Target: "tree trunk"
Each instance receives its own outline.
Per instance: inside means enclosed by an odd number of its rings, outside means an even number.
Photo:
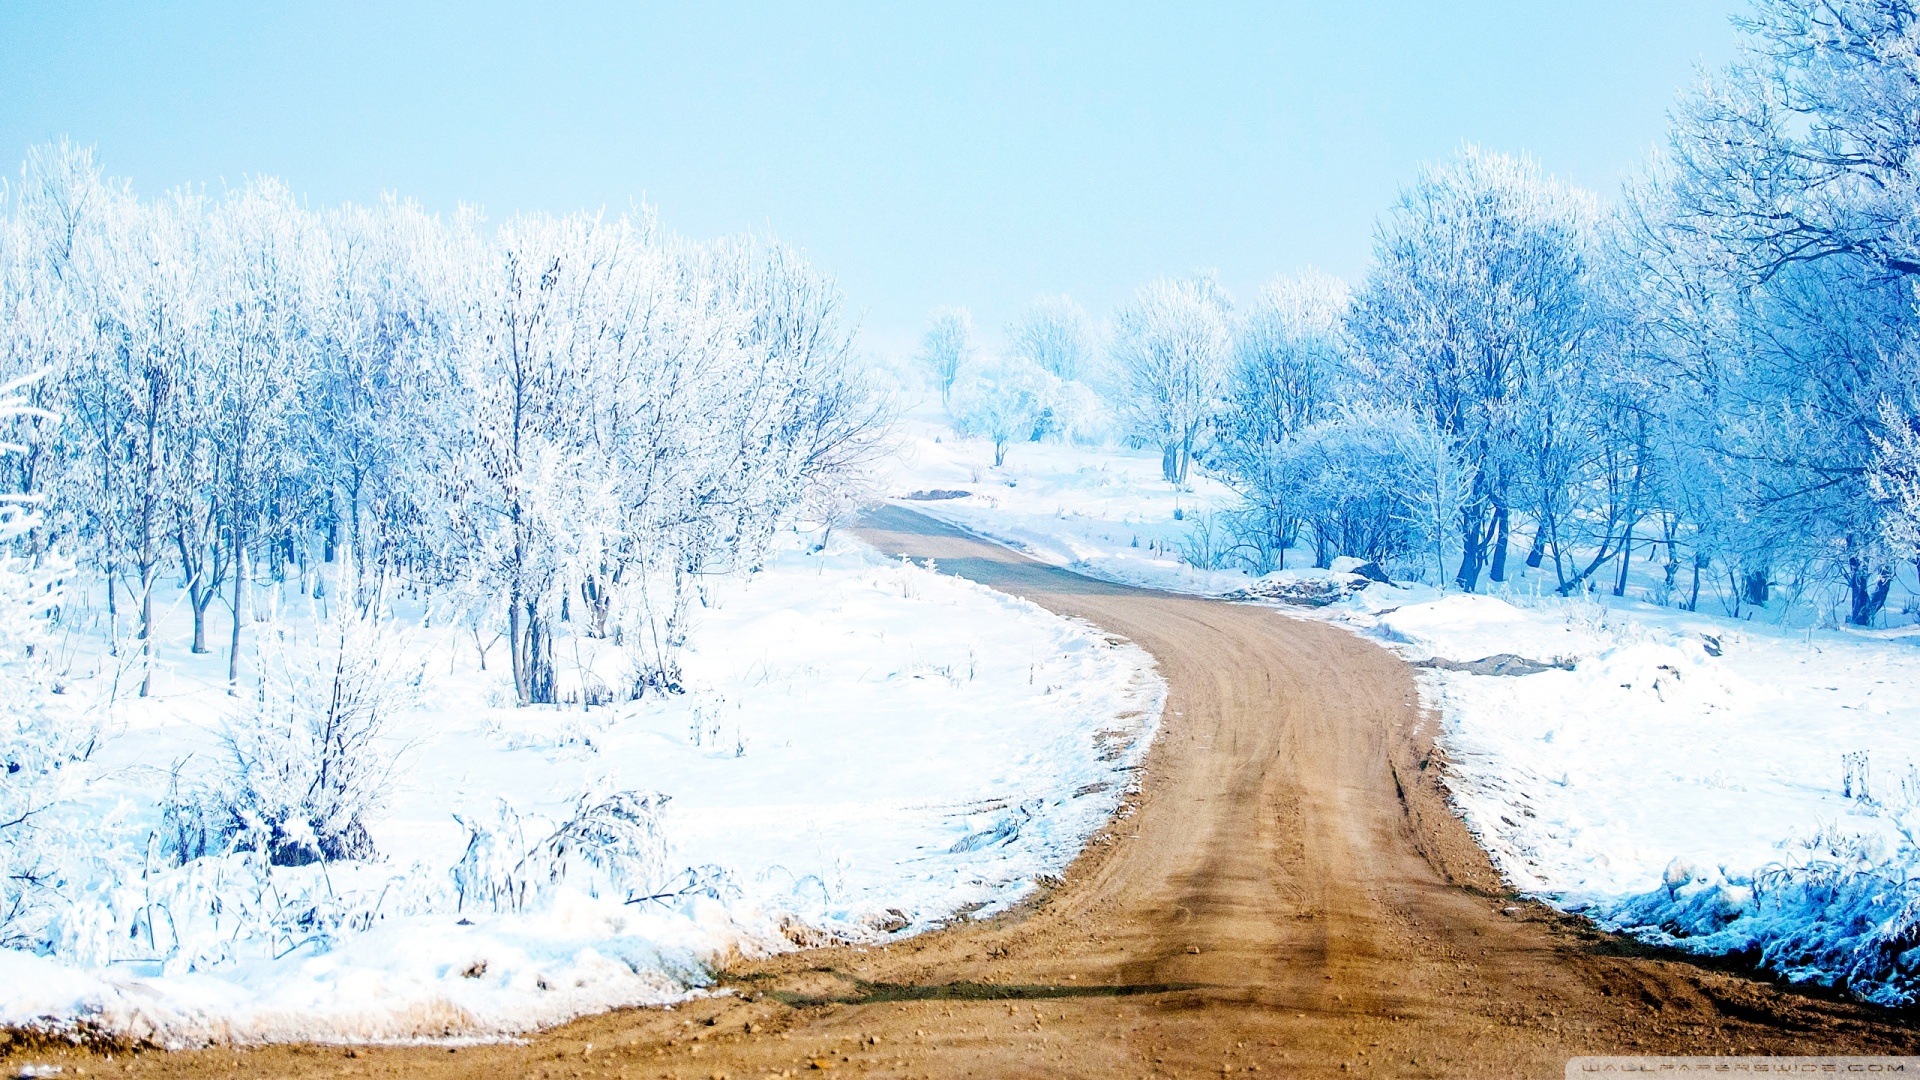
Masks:
[[[233,694],[238,676],[237,659],[241,641],[243,610],[248,574],[246,562],[246,547],[241,536],[236,533],[234,557],[233,614],[229,653],[229,692]]]
[[[207,609],[217,594],[218,582],[208,571],[207,565],[210,561],[203,546],[189,542],[186,533],[187,526],[182,524],[175,535],[182,573],[186,575],[185,587],[193,620],[193,637],[190,651],[197,655],[209,652],[206,644],[205,617]]]
[[[355,603],[357,609],[364,611],[367,603],[366,591],[364,542],[361,533],[362,470],[356,468],[353,475],[351,492],[347,509],[348,513],[349,558],[352,562],[355,586]]]
[[[1769,598],[1768,568],[1746,572],[1742,582],[1742,592],[1745,602],[1757,607],[1764,607]]]
[[[1631,531],[1620,552],[1620,563],[1612,593],[1616,597],[1624,596],[1625,589],[1628,581],[1631,561],[1632,542]]]
[[[1679,565],[1677,542],[1677,522],[1669,526],[1667,533],[1667,560],[1663,567],[1664,573],[1662,604],[1669,601],[1677,582],[1677,573]]]
[[[551,636],[534,606],[529,604],[527,613],[529,666],[528,675],[529,697],[531,702],[537,704],[554,704],[557,700]]]
[[[608,620],[610,615],[610,587],[602,584],[602,574],[588,574],[582,581],[579,587],[586,616],[584,633],[590,638],[603,639],[607,637]]]
[[[114,559],[109,555],[105,561],[105,575],[106,597],[109,620],[109,655],[119,657],[118,622],[118,615],[116,599],[116,568]]]
[[[140,544],[137,564],[142,594],[141,601],[140,638],[142,645],[143,674],[139,696],[144,698],[150,695],[154,651],[153,646],[152,597],[158,558],[155,535],[159,507],[156,492],[159,482],[158,423],[163,395],[156,382],[150,380],[149,399],[150,410],[146,418],[145,447],[145,475],[141,503]]]
[[[141,572],[142,588],[139,638],[141,642],[143,673],[139,694],[142,699],[150,695],[154,652],[152,638],[152,586],[150,569],[143,568]]]
[[[518,703],[523,705],[556,703],[554,670],[551,636],[534,600],[528,599],[511,603],[509,634]]]
[[[338,497],[337,492],[328,492],[326,518],[323,523],[323,561],[328,564],[335,562],[339,528]]]
[[[1630,551],[1632,528],[1630,523],[1620,542],[1622,546],[1616,549],[1612,535],[1607,536],[1591,560],[1571,578],[1567,578],[1561,567],[1561,552],[1559,544],[1555,541],[1556,572],[1561,580],[1558,589],[1560,595],[1569,595],[1596,574],[1599,569],[1613,559],[1623,557],[1623,551]]]
[[[1506,579],[1506,565],[1508,552],[1509,530],[1509,512],[1505,506],[1496,506],[1494,520],[1495,538],[1493,544],[1492,558],[1489,576],[1492,581],[1503,583]]]
[[[1163,458],[1162,462],[1163,476],[1166,482],[1175,483],[1179,482],[1179,448],[1177,443],[1168,443],[1163,446]]]
[[[1478,506],[1471,506],[1462,511],[1463,550],[1459,570],[1456,576],[1456,585],[1463,591],[1471,593],[1476,590],[1480,573],[1484,565],[1486,550],[1486,539],[1482,511]]]
[[[1546,535],[1547,531],[1543,523],[1536,522],[1534,536],[1524,564],[1530,569],[1538,570],[1542,566],[1546,549]]]
[[[189,598],[193,621],[193,635],[190,651],[194,654],[204,654],[208,652],[205,635],[205,619],[206,605],[200,601],[200,590],[189,585]]]
[[[1870,567],[1866,560],[1856,557],[1849,557],[1847,578],[1850,592],[1850,607],[1849,624],[1860,627],[1871,627],[1876,617],[1884,607],[1890,588],[1893,576],[1889,567]]]
[[[517,704],[524,705],[530,703],[527,676],[527,671],[521,625],[521,605],[517,590],[509,597],[508,610],[509,617],[508,640],[510,651],[510,666],[513,674]]]

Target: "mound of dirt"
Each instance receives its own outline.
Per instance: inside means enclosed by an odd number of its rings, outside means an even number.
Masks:
[[[1573,670],[1573,661],[1557,658],[1545,663],[1510,653],[1501,653],[1466,662],[1437,657],[1415,662],[1414,667],[1463,672],[1480,675],[1499,676],[1523,676],[1551,670]]]
[[[1308,607],[1322,607],[1337,602],[1362,590],[1373,583],[1369,578],[1353,573],[1334,573],[1323,576],[1303,577],[1274,577],[1262,578],[1241,589],[1225,594],[1222,599],[1232,602],[1265,601]]]

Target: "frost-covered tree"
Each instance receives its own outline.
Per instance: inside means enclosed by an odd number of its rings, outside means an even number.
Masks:
[[[1339,335],[1348,297],[1345,284],[1329,276],[1312,273],[1295,278],[1281,278],[1268,285],[1235,325],[1232,359],[1208,464],[1239,491],[1245,503],[1235,525],[1242,545],[1253,554],[1252,564],[1259,573],[1284,565],[1284,552],[1295,540],[1301,512],[1292,505],[1296,481],[1288,461],[1289,441],[1325,416],[1347,396],[1351,375]]]
[[[121,646],[121,599],[132,598],[143,693],[154,666],[156,601],[177,582],[197,651],[209,651],[206,614],[222,601],[233,615],[226,657],[237,694],[254,585],[292,580],[315,597],[344,586],[356,608],[394,582],[507,633],[518,700],[533,704],[677,686],[676,658],[705,578],[758,567],[778,530],[801,515],[841,515],[886,422],[887,404],[859,375],[838,289],[789,249],[745,238],[698,245],[660,234],[651,217],[527,216],[493,227],[468,210],[444,220],[404,203],[312,213],[273,180],[253,181],[216,200],[185,191],[145,202],[103,178],[86,153],[60,146],[34,153],[0,225],[0,378],[46,367],[54,373],[33,391],[70,419],[42,448],[28,416],[3,421],[29,453],[6,467],[23,489],[55,491],[41,524],[22,543],[73,549],[104,578],[110,641]],[[605,639],[631,662],[622,687],[584,670],[561,673],[553,642],[566,634]]]
[[[445,435],[441,465],[456,533],[470,568],[501,585],[516,692],[522,704],[556,701],[553,639],[559,628],[566,566],[581,543],[593,544],[612,494],[611,476],[594,444],[596,415],[619,371],[633,296],[622,293],[624,263],[643,243],[627,222],[522,217],[502,228],[497,246],[474,253],[476,260],[448,390],[450,403],[466,420]]]
[[[1111,345],[1113,365],[1124,396],[1121,405],[1134,438],[1162,448],[1163,478],[1172,483],[1186,483],[1195,449],[1208,430],[1216,410],[1231,347],[1228,300],[1211,278],[1198,277],[1179,280],[1159,279],[1144,288],[1116,314]]]
[[[137,637],[143,660],[141,694],[149,692],[155,648],[154,604],[162,573],[176,567],[197,595],[190,598],[202,619],[216,582],[211,581],[212,476],[210,447],[191,448],[190,424],[205,418],[205,401],[195,410],[184,399],[189,373],[207,343],[212,275],[204,273],[199,251],[201,206],[195,198],[181,194],[145,205],[119,200],[103,233],[95,267],[101,346],[84,377],[99,381],[73,397],[99,410],[101,417],[82,421],[102,433],[96,460],[111,515],[120,521],[102,536],[116,548],[106,556],[139,607]],[[174,560],[184,538],[190,562]]]
[[[265,555],[271,576],[279,578],[303,561],[310,528],[318,532],[323,562],[332,563],[344,547],[352,566],[354,599],[363,603],[378,576],[436,572],[415,563],[432,528],[422,515],[426,501],[417,465],[425,458],[426,435],[444,402],[435,396],[442,386],[433,376],[437,359],[452,354],[452,314],[435,302],[445,296],[430,278],[439,253],[438,224],[416,205],[391,199],[374,208],[344,207],[328,213],[316,239],[326,249],[316,261],[321,280],[313,285],[304,419],[288,451],[305,458],[307,476],[283,485],[268,517]]]
[[[976,353],[971,314],[966,308],[942,307],[934,311],[929,327],[923,336],[917,359],[941,392],[943,404],[949,401],[953,387],[961,371]]]
[[[841,320],[839,290],[789,248],[743,239],[704,245],[675,245],[666,252],[677,290],[649,323],[657,333],[632,377],[644,424],[621,457],[638,486],[622,502],[643,512],[622,529],[639,574],[641,603],[632,621],[644,664],[634,677],[644,685],[678,685],[675,656],[686,634],[690,605],[707,575],[750,571],[764,559],[775,528],[796,514],[831,514],[841,505],[837,493],[855,484],[874,452],[887,409],[855,369],[850,328]]]
[[[1657,359],[1684,398],[1671,412],[1735,496],[1734,530],[1719,546],[1745,552],[1744,593],[1763,601],[1771,563],[1812,561],[1827,564],[1848,588],[1848,621],[1867,626],[1884,606],[1893,564],[1869,481],[1877,439],[1886,439],[1883,404],[1907,402],[1917,377],[1908,358],[1915,329],[1913,290],[1920,273],[1920,193],[1912,161],[1920,133],[1911,120],[1920,97],[1920,40],[1911,6],[1864,0],[1825,0],[1809,4],[1759,0],[1747,20],[1740,58],[1681,102],[1668,155],[1632,200],[1635,246],[1646,287],[1648,322],[1661,331]]]
[[[39,372],[51,375],[78,362],[93,345],[85,317],[88,299],[85,276],[75,268],[76,249],[86,246],[108,192],[99,182],[89,154],[66,144],[33,149],[23,167],[8,208],[8,186],[0,182],[0,211],[0,239],[0,327],[0,377],[12,378]],[[61,426],[48,419],[57,407],[62,383],[57,378],[38,377],[18,388],[19,399],[29,407],[0,421],[5,440],[18,449],[0,457],[0,489],[31,496],[67,480]],[[62,523],[49,520],[29,542],[30,547]]]
[[[1234,329],[1232,377],[1219,427],[1222,444],[1234,445],[1283,442],[1287,436],[1317,421],[1347,395],[1351,377],[1340,336],[1349,294],[1343,281],[1311,271],[1298,277],[1277,279],[1264,287],[1255,302],[1242,314]]]
[[[116,316],[116,294],[107,288],[106,270],[118,246],[108,243],[131,223],[131,200],[104,180],[89,151],[64,143],[30,150],[4,224],[8,227],[4,317],[0,317],[0,370],[17,375],[46,367],[53,375],[33,385],[34,398],[65,412],[65,422],[39,440],[15,426],[13,442],[32,448],[20,458],[19,489],[31,492],[56,487],[61,497],[46,515],[50,530],[68,531],[102,570],[110,649],[118,650],[121,638],[120,596],[123,576],[135,564],[133,537],[152,523],[145,511],[157,504],[129,496],[155,475],[129,447],[134,431],[159,414],[141,407],[124,378],[138,371]],[[136,575],[150,581],[154,565]]]
[[[1337,556],[1351,556],[1389,566],[1419,566],[1432,556],[1437,580],[1445,579],[1444,558],[1455,535],[1457,515],[1466,496],[1466,472],[1452,444],[1430,420],[1405,407],[1361,402],[1327,409],[1321,418],[1294,431],[1271,451],[1276,483],[1287,491],[1290,512],[1299,516],[1312,540],[1316,566],[1328,567]]]
[[[212,217],[209,247],[222,274],[209,356],[215,398],[211,426],[204,433],[216,449],[215,486],[221,502],[218,544],[231,581],[228,680],[236,682],[253,560],[276,504],[290,484],[307,482],[308,462],[299,436],[308,425],[302,414],[311,384],[314,294],[324,283],[316,223],[298,208],[290,192],[276,180],[255,180],[231,195]]]
[[[975,365],[955,385],[951,407],[956,425],[962,432],[988,439],[993,443],[995,468],[1004,465],[1008,449],[1013,443],[1033,441],[1064,384],[1059,378],[1024,358],[1010,357],[989,365]]]
[[[1089,382],[1093,375],[1094,337],[1091,325],[1083,309],[1066,296],[1046,296],[1036,300],[1007,327],[1008,357],[1026,361],[1065,382]]]
[[[1841,257],[1898,277],[1920,276],[1920,232],[1914,223],[1920,202],[1920,177],[1913,160],[1920,133],[1911,120],[1920,102],[1920,25],[1910,4],[1888,0],[1754,0],[1751,14],[1735,21],[1745,34],[1737,59],[1681,101],[1672,138],[1674,216],[1747,280],[1763,283],[1791,267]]]
[[[1614,321],[1600,302],[1605,283],[1594,251],[1598,210],[1593,198],[1548,179],[1532,161],[1468,148],[1451,160],[1428,167],[1397,202],[1376,233],[1373,268],[1356,294],[1348,324],[1357,363],[1384,399],[1406,404],[1431,419],[1462,456],[1472,483],[1460,519],[1461,561],[1455,582],[1472,591],[1484,573],[1503,579],[1519,473],[1550,471],[1555,456],[1544,443],[1563,428],[1551,415],[1573,368],[1604,348]]]
[[[1875,439],[1877,452],[1869,478],[1873,494],[1886,505],[1885,539],[1895,552],[1910,559],[1920,559],[1920,424],[1910,419],[1911,413],[1888,402],[1882,420],[1887,433]]]

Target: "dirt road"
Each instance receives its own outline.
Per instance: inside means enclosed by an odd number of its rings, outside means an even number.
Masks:
[[[1128,1077],[1262,1072],[1282,1076],[1560,1077],[1569,1055],[1622,1052],[1914,1053],[1914,1017],[1800,992],[1650,953],[1504,895],[1486,859],[1445,805],[1429,735],[1407,666],[1384,651],[1331,627],[1261,609],[1124,589],[1041,566],[897,508],[869,519],[870,540],[1130,637],[1157,656],[1172,693],[1138,796],[1052,889],[1016,914],[876,948],[827,948],[729,968],[724,981],[741,995],[668,1010],[636,1010],[585,1019],[516,1046],[342,1050],[304,1047],[136,1056],[137,1075],[756,1077],[831,1069],[882,1076]],[[124,1055],[73,1060],[96,1076],[129,1068]]]

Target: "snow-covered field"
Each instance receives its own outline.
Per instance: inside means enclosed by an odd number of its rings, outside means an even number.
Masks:
[[[1920,633],[1789,630],[1616,599],[1535,600],[1453,595],[1370,614],[1408,590],[1379,589],[1347,601],[1339,617],[1415,659],[1472,660],[1505,652],[1563,666],[1516,678],[1431,669],[1420,673],[1424,691],[1442,715],[1455,803],[1514,887],[1656,942],[1708,953],[1757,953],[1768,966],[1797,979],[1846,982],[1865,997],[1905,1004],[1915,991],[1911,931],[1920,894],[1907,884],[1920,862],[1914,831],[1920,818]]]
[[[1326,618],[1379,641],[1412,660],[1470,661],[1510,653],[1554,667],[1521,677],[1428,669],[1418,678],[1441,717],[1457,806],[1515,888],[1660,943],[1710,953],[1747,953],[1793,978],[1845,984],[1864,997],[1891,1003],[1911,1001],[1920,978],[1920,857],[1920,627],[1868,632],[1803,625],[1778,625],[1776,611],[1743,621],[1702,613],[1609,595],[1558,598],[1550,582],[1519,567],[1496,595],[1443,594],[1431,588],[1374,585],[1324,609],[1284,609],[1285,617]],[[991,448],[928,424],[919,429],[891,494],[945,487],[973,490],[972,497],[909,504],[1084,573],[1180,591],[1224,593],[1247,584],[1244,573],[1199,573],[1180,564],[1182,529],[1172,507],[1220,508],[1229,499],[1206,481],[1181,494],[1159,479],[1157,454],[1048,445],[1015,446],[1004,469],[989,469]],[[1301,581],[1327,576],[1309,569],[1279,575]],[[1889,612],[1903,606],[1898,585]]]
[[[384,1040],[495,1037],[616,1005],[667,1002],[699,991],[714,960],[834,940],[877,940],[1011,904],[1064,866],[1114,809],[1156,726],[1164,689],[1143,651],[984,587],[886,559],[842,536],[817,553],[797,535],[765,573],[714,588],[684,660],[688,692],[624,705],[514,708],[502,645],[492,648],[485,672],[471,630],[411,626],[399,645],[423,674],[417,698],[389,734],[399,753],[399,787],[369,827],[379,860],[306,885],[366,913],[367,930],[287,943],[238,939],[231,898],[226,919],[174,871],[148,874],[170,770],[186,776],[222,755],[221,721],[245,702],[225,693],[225,654],[189,655],[182,604],[170,610],[153,696],[137,698],[113,661],[71,640],[66,696],[111,719],[69,815],[136,867],[63,915],[63,947],[51,956],[0,949],[0,1024],[85,1023],[173,1044],[213,1040]],[[565,882],[515,911],[460,905],[453,874],[480,822],[533,839],[590,803],[619,791],[664,793],[665,899],[628,902]],[[184,942],[163,961],[151,954],[156,927]],[[248,903],[275,903],[257,888]]]
[[[1153,451],[1091,448],[1055,443],[1018,443],[1011,448],[1004,466],[994,468],[992,448],[986,441],[957,435],[931,408],[916,409],[902,425],[902,445],[884,481],[886,492],[914,509],[997,540],[1047,562],[1103,579],[1176,591],[1216,594],[1246,585],[1251,577],[1239,570],[1196,570],[1181,554],[1195,527],[1235,500],[1234,494],[1214,479],[1196,476],[1185,492],[1162,481],[1160,455]]]

